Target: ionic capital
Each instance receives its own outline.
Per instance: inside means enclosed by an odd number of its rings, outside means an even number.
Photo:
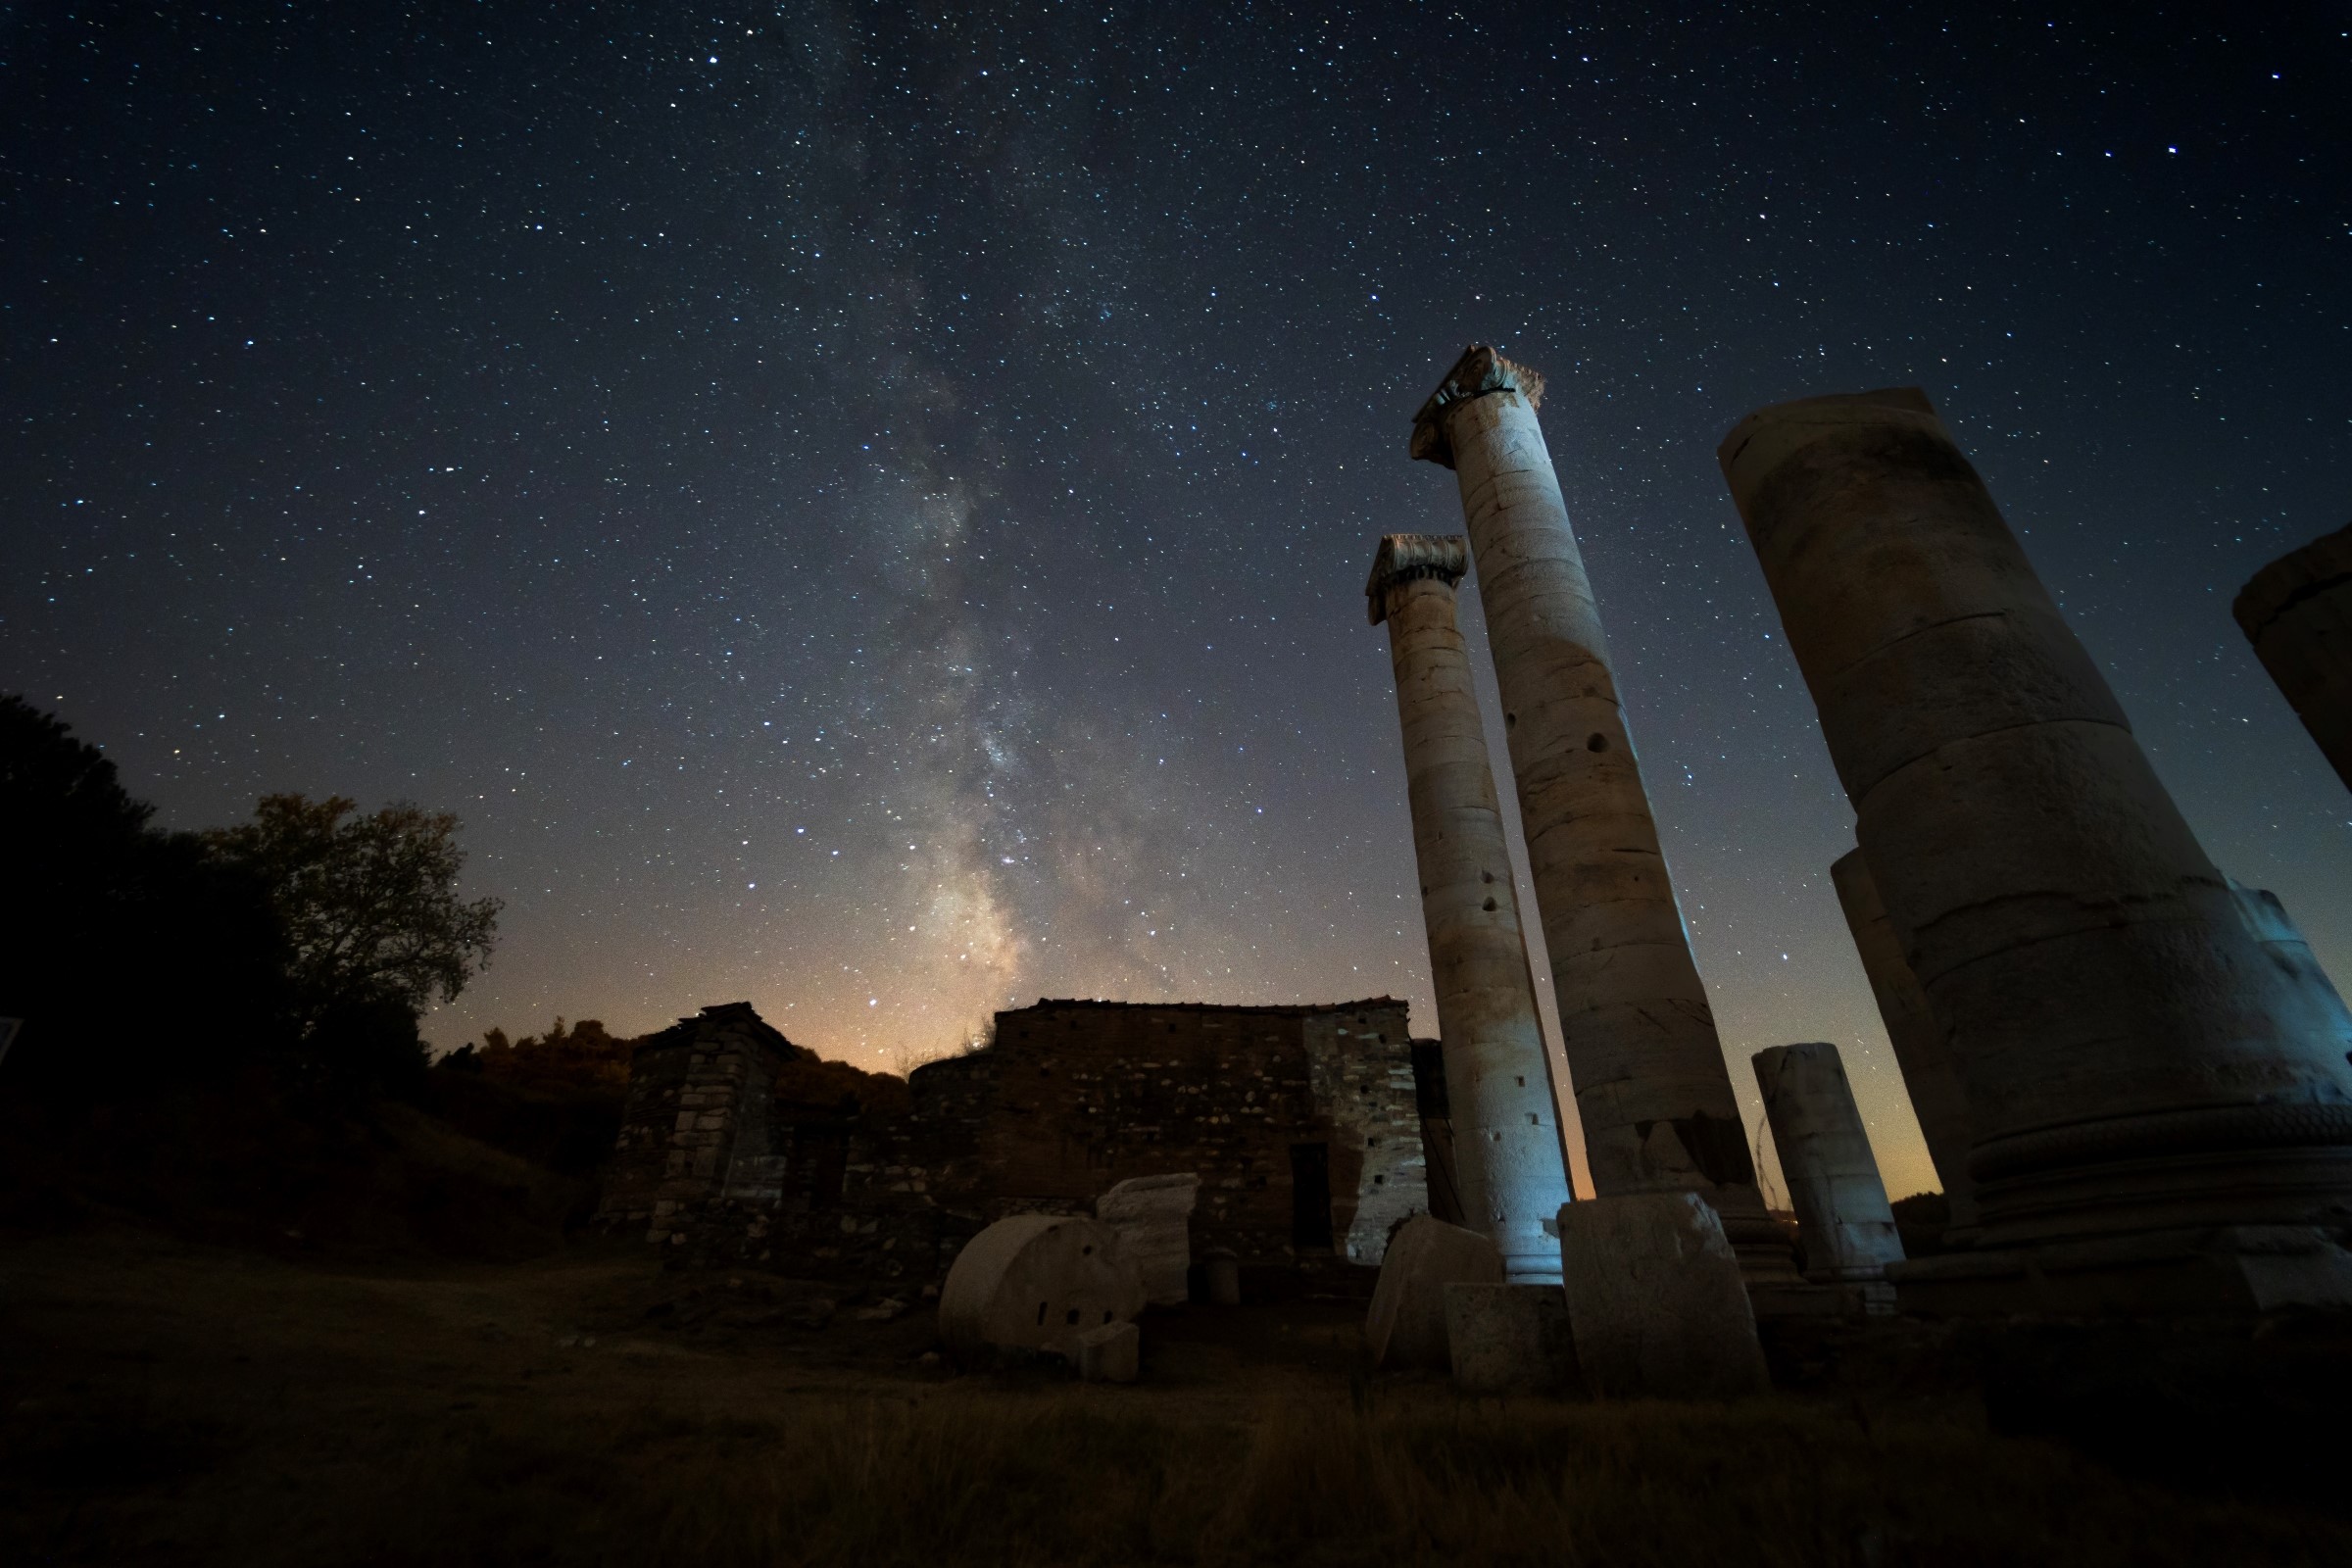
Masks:
[[[1394,534],[1381,539],[1366,586],[1369,622],[1380,625],[1387,616],[1387,596],[1390,588],[1420,578],[1439,578],[1451,588],[1467,573],[1469,563],[1467,541],[1462,535]]]
[[[1453,467],[1453,458],[1443,416],[1453,405],[1495,392],[1514,391],[1524,397],[1531,408],[1540,408],[1544,386],[1544,376],[1532,368],[1507,360],[1490,345],[1470,345],[1415,415],[1410,445],[1410,457]]]

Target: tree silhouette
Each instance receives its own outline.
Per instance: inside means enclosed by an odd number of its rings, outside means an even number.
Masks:
[[[251,822],[207,833],[204,840],[223,862],[254,875],[267,888],[291,951],[288,967],[300,1022],[313,1035],[331,1013],[398,1006],[414,1016],[435,1001],[453,1001],[488,959],[502,904],[493,897],[463,903],[454,889],[466,856],[457,843],[459,818],[402,802],[360,815],[355,802],[339,796],[314,802],[297,793],[263,797]]]
[[[160,832],[148,826],[154,809],[122,787],[115,764],[59,719],[13,696],[0,699],[0,1013],[26,1020],[0,1078],[74,1093],[134,1094],[148,1087],[223,1076],[242,1062],[280,1054],[291,1042],[284,947],[266,893],[248,874],[215,860],[195,834]]]

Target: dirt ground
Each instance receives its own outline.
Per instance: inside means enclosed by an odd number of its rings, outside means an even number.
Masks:
[[[1048,1368],[960,1376],[935,1354],[932,1304],[769,1276],[664,1274],[641,1248],[595,1244],[515,1265],[358,1264],[258,1254],[107,1226],[0,1244],[0,1560],[11,1563],[651,1562],[687,1554],[702,1562],[2352,1562],[2352,1528],[2339,1518],[2129,1481],[2056,1445],[1991,1436],[1976,1403],[1930,1386],[1863,1401],[1846,1389],[1715,1407],[1462,1399],[1434,1377],[1374,1377],[1360,1352],[1361,1300],[1314,1298],[1147,1317],[1145,1381],[1129,1388],[1080,1386]]]

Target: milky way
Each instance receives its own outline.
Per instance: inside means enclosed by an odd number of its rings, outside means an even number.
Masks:
[[[1467,340],[1494,341],[1549,376],[1544,423],[1607,619],[1638,747],[1750,1121],[1752,1050],[1816,1037],[1843,1047],[1896,1192],[1933,1184],[1827,877],[1852,821],[1711,457],[1721,432],[1757,403],[1887,384],[1925,385],[1971,452],[2218,860],[2280,894],[2338,975],[2352,968],[2352,809],[2228,619],[2230,595],[2265,560],[2343,522],[2352,439],[2350,44],[2334,22],[2138,11],[2119,29],[1992,10],[1659,15],[1647,6],[1316,9],[1165,7],[662,9],[570,5],[16,9],[0,26],[0,328],[7,405],[0,466],[0,677],[100,741],[174,826],[229,821],[267,790],[418,800],[465,815],[471,888],[509,900],[494,967],[426,1028],[437,1043],[587,1015],[624,1031],[744,997],[803,1044],[872,1066],[906,1066],[1039,995],[1288,1003],[1396,993],[1433,1028],[1384,635],[1364,622],[1360,586],[1379,533],[1459,528],[1450,474],[1405,459],[1408,415]]]

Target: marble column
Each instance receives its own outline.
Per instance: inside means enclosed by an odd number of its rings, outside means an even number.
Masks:
[[[1594,600],[1537,417],[1541,376],[1474,344],[1415,416],[1411,455],[1455,470],[1492,644],[1535,890],[1556,991],[1568,1065],[1595,1189],[1601,1197],[1682,1191],[1696,1193],[1715,1208],[1751,1283],[1795,1283],[1784,1237],[1766,1214],[1706,993],[1694,965],[1616,690]]]
[[[1978,1223],[1973,1180],[1967,1164],[1971,1142],[1965,1092],[1946,1041],[1888,918],[1861,852],[1857,848],[1832,864],[1834,884],[1948,1204],[1955,1243],[1972,1238]]]
[[[2249,927],[2285,981],[2304,996],[2310,1007],[2327,1018],[2331,1031],[2352,1038],[2352,1015],[2297,925],[2274,892],[2245,886],[2231,878],[2229,885]]]
[[[2231,611],[2258,657],[2341,779],[2352,787],[2352,527],[2344,528],[2281,557],[2254,574],[2235,599]]]
[[[2307,1247],[2300,1289],[2331,1300],[2352,1286],[2352,1255],[2327,1238],[2352,1204],[2352,1037],[2274,957],[2158,779],[2114,697],[1924,393],[1906,387],[1766,407],[1734,428],[1718,454],[1857,816],[1856,837],[1966,1087],[1984,1250],[2101,1240],[2048,1255],[2083,1269],[2173,1235],[2218,1236],[2225,1274],[2272,1292],[2278,1271],[2255,1254],[2274,1245]]]
[[[1886,1264],[1903,1260],[1904,1253],[1882,1178],[1838,1053],[1834,1045],[1815,1042],[1768,1048],[1751,1058],[1799,1228],[1807,1279],[1822,1284],[1883,1279]]]
[[[1493,1238],[1510,1282],[1559,1282],[1561,1266],[1555,1216],[1571,1196],[1548,1057],[1542,1034],[1486,738],[1455,612],[1455,587],[1467,568],[1466,545],[1460,536],[1391,535],[1379,545],[1366,590],[1371,622],[1389,627],[1422,906],[1453,1129],[1455,1172],[1464,1224]]]

